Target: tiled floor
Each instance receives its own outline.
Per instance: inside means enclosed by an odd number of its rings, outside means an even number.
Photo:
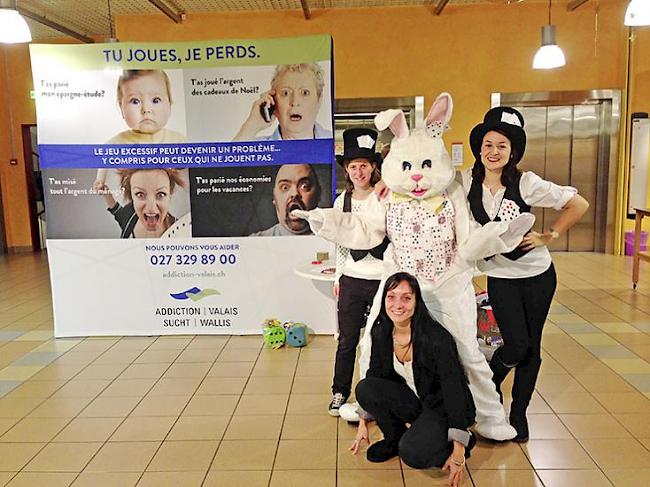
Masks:
[[[262,350],[260,337],[162,337],[56,340],[52,339],[52,311],[45,255],[21,255],[0,259],[0,484],[15,486],[168,486],[385,486],[439,486],[447,483],[444,474],[415,471],[394,460],[377,466],[347,451],[356,430],[326,414],[335,343],[330,336],[315,337],[305,349]],[[650,265],[642,264],[641,282],[636,292],[631,290],[630,259],[591,253],[555,254],[560,284],[543,339],[544,361],[530,413],[531,439],[526,445],[479,443],[468,464],[465,486],[487,487],[650,486]]]

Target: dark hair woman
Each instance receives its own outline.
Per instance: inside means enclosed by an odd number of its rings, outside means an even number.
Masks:
[[[559,186],[543,179],[532,172],[522,172],[516,167],[524,154],[526,143],[523,115],[512,107],[496,107],[487,112],[483,122],[474,127],[470,136],[471,149],[476,159],[470,179],[464,174],[464,183],[468,191],[468,198],[474,219],[482,225],[492,221],[510,221],[523,212],[529,212],[531,207],[552,208],[562,211],[556,221],[543,233],[531,231],[514,251],[486,259],[478,263],[478,268],[488,275],[488,295],[505,344],[495,352],[490,364],[497,389],[500,393],[501,384],[511,369],[515,369],[510,422],[517,431],[516,442],[526,442],[529,436],[526,413],[533,392],[541,362],[541,343],[542,331],[556,287],[556,275],[547,246],[579,221],[590,205],[578,194],[575,188]]]
[[[370,462],[382,462],[399,455],[406,464],[414,468],[442,467],[450,472],[449,484],[456,487],[461,483],[465,461],[476,440],[467,430],[475,421],[475,408],[464,371],[460,363],[453,337],[431,317],[422,298],[420,288],[414,276],[401,272],[388,277],[383,291],[381,311],[371,331],[372,349],[369,368],[365,377],[356,387],[356,398],[363,409],[375,418],[385,438],[368,447],[367,457]],[[363,439],[368,440],[367,422],[361,418],[356,439],[351,449],[356,454]]]

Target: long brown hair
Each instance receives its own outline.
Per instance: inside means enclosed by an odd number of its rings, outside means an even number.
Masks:
[[[373,166],[373,170],[371,174],[370,181],[370,186],[373,187],[381,180],[381,173],[378,165],[374,160],[367,159],[369,163]],[[345,171],[345,192],[352,193],[354,189],[354,185],[348,173],[347,168],[351,161],[352,160],[348,159],[343,162],[343,166]]]
[[[515,161],[519,161],[523,155],[518,153],[511,143],[511,151],[509,161],[503,168],[501,175],[501,184],[505,187],[510,186],[518,181],[521,175],[521,171],[519,170]],[[481,182],[483,182],[485,177],[485,168],[480,158],[480,154],[478,155],[472,168],[472,178]],[[489,130],[500,134],[507,138],[511,142],[508,134],[503,131],[496,129]]]

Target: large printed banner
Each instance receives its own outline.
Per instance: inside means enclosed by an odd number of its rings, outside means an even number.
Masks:
[[[294,271],[315,259],[317,252],[332,251],[331,245],[312,235],[306,222],[290,217],[291,210],[331,206],[333,193],[332,44],[329,35],[265,40],[229,40],[175,43],[128,43],[30,46],[37,112],[39,152],[43,177],[56,336],[216,333],[260,333],[263,319],[270,317],[307,323],[315,333],[331,333],[336,325],[327,283],[298,276]]]

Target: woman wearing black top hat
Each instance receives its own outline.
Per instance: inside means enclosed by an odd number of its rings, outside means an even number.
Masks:
[[[370,306],[377,291],[382,273],[382,257],[388,241],[384,241],[379,247],[369,250],[354,250],[337,245],[334,293],[338,300],[338,315],[339,333],[332,390],[333,398],[329,406],[329,413],[334,416],[338,416],[340,407],[345,403],[350,394],[360,330],[364,326],[366,310]],[[381,178],[380,172],[381,156],[375,152],[377,132],[367,128],[353,128],[343,132],[344,146],[343,155],[337,155],[337,161],[345,170],[345,191],[335,200],[334,207],[345,212],[363,212],[372,193],[374,186]]]
[[[526,140],[523,115],[512,107],[496,107],[487,112],[483,122],[474,127],[470,135],[470,145],[476,160],[470,174],[463,174],[473,217],[482,225],[493,220],[508,221],[533,207],[552,208],[560,211],[559,218],[543,233],[532,231],[526,235],[518,248],[507,254],[497,255],[479,262],[477,267],[488,275],[488,295],[505,344],[495,352],[490,364],[494,381],[500,394],[500,386],[511,369],[515,369],[510,420],[518,433],[513,441],[524,442],[528,440],[527,408],[531,399],[541,363],[541,345],[542,331],[556,287],[556,276],[549,251],[546,246],[577,223],[590,205],[572,187],[556,185],[528,171],[522,172],[516,167],[524,154]]]

